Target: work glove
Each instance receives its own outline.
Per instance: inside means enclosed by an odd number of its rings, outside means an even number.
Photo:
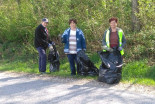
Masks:
[[[60,34],[57,36],[60,38],[63,36]]]
[[[54,45],[56,44],[52,41],[51,44]]]
[[[52,44],[49,44],[48,46],[50,51],[53,51],[53,47]]]
[[[60,34],[59,33],[58,37],[61,42],[62,40],[62,35]]]
[[[122,47],[118,47],[118,49],[120,52],[123,48]]]
[[[108,50],[106,51],[113,52],[113,49],[112,48],[108,48]]]
[[[86,49],[83,49],[84,52],[86,52]]]
[[[106,50],[110,52],[113,52],[113,49],[111,48],[106,47],[108,46],[102,46],[102,49]]]
[[[53,44],[51,44],[49,42],[48,47],[49,47]]]

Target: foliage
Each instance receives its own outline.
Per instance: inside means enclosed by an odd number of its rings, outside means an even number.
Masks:
[[[93,51],[101,49],[101,43],[104,31],[109,27],[108,19],[113,16],[119,18],[118,27],[122,28],[128,40],[133,44],[135,38],[132,38],[135,34],[128,36],[132,28],[131,16],[132,12],[131,4],[131,0],[45,0],[47,1],[39,0],[1,0],[0,3],[0,30],[0,43],[11,42],[15,41],[21,45],[25,44],[29,44],[33,45],[34,35],[34,31],[36,27],[40,24],[42,18],[47,17],[50,21],[48,26],[50,35],[53,39],[64,32],[65,29],[69,27],[68,22],[69,18],[76,18],[78,21],[78,27],[83,30],[86,38],[87,43],[88,51]],[[154,10],[155,6],[153,0],[139,0],[139,13],[136,14],[140,21],[142,28],[141,33],[137,34],[140,37],[136,37],[140,40],[141,37],[145,37],[149,35],[148,41],[144,41],[145,44],[149,44],[154,43],[155,29],[154,22],[155,14]],[[149,46],[150,50],[155,47]],[[144,46],[142,52],[146,47]],[[140,53],[140,51],[137,52]]]
[[[138,1],[139,5],[138,10],[139,8],[139,13],[137,13],[138,18],[139,17],[141,25],[144,26],[141,28],[145,31],[146,30],[154,30],[155,32],[155,25],[153,21],[154,21],[155,17],[155,11],[154,13],[155,7],[155,2],[152,0],[140,0]]]
[[[69,27],[68,23],[68,19],[71,18],[76,18],[78,21],[78,27],[82,29],[84,32],[88,40],[94,41],[99,40],[99,36],[101,38],[103,33],[105,29],[109,27],[108,18],[115,16],[119,18],[120,19],[119,23],[122,28],[126,31],[130,31],[130,17],[131,9],[130,4],[132,3],[128,0],[124,1],[114,0],[116,1],[109,0],[111,1],[103,0],[94,0],[90,1],[86,0],[49,0],[44,1],[42,0],[1,0],[0,11],[0,20],[1,18],[0,24],[2,24],[0,27],[1,40],[0,41],[4,42],[5,41],[29,41],[31,44],[34,37],[34,31],[36,27],[41,21],[42,17],[47,17],[49,20],[49,27],[50,33],[52,37],[59,35],[57,34],[62,34],[64,30],[68,27]],[[92,38],[94,39],[96,40],[92,40]]]
[[[58,35],[63,33],[65,29],[69,27],[68,22],[69,18],[77,18],[78,22],[77,26],[83,31],[86,38],[87,44],[87,50],[88,54],[97,67],[99,68],[101,61],[96,52],[94,55],[94,52],[101,50],[101,43],[104,31],[109,28],[109,24],[108,19],[113,16],[119,18],[118,27],[122,28],[125,34],[127,42],[125,49],[124,61],[126,65],[125,66],[123,72],[123,80],[128,80],[128,78],[134,82],[140,81],[136,83],[147,83],[150,81],[150,83],[154,84],[154,77],[155,49],[155,26],[154,22],[155,16],[155,2],[152,0],[138,0],[139,5],[138,7],[139,11],[136,15],[140,21],[141,27],[140,33],[132,32],[131,33],[132,27],[131,13],[132,14],[131,0],[0,0],[0,63],[0,70],[14,70],[34,73],[38,72],[38,57],[37,59],[38,53],[34,47],[33,43],[34,39],[34,32],[36,27],[41,23],[41,19],[45,17],[49,18],[49,23],[48,27],[50,35],[54,42],[56,42],[57,48],[61,56],[65,56],[63,53],[63,46],[57,38]],[[62,64],[61,68],[62,70],[58,73],[53,74],[55,75],[68,76],[70,71],[69,69],[69,65],[66,59],[64,61],[62,58],[61,62]],[[143,61],[144,58],[148,61]]]

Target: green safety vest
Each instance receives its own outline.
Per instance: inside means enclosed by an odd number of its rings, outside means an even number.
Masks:
[[[106,33],[106,43],[108,48],[110,48],[110,37],[109,39],[110,34],[110,30],[108,29]],[[122,42],[123,32],[120,28],[118,31],[119,41],[119,46],[121,47],[122,46]],[[120,52],[122,56],[124,54],[124,50],[122,50]],[[106,52],[106,50],[103,50],[103,52]]]

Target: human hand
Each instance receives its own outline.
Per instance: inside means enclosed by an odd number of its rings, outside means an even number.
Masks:
[[[59,41],[60,40],[62,39],[62,35],[60,33],[58,36]]]
[[[50,51],[53,51],[54,50],[52,45],[50,45],[49,48]]]
[[[113,49],[106,46],[102,46],[102,49],[106,50],[110,52],[113,52]]]
[[[49,42],[48,47],[49,47],[53,44],[51,44]]]
[[[107,50],[108,50],[108,47],[106,46],[102,46],[102,49]]]
[[[113,52],[113,50],[114,49],[110,48],[106,51]]]
[[[54,45],[55,45],[55,42],[52,41],[51,44]]]
[[[122,47],[118,47],[118,49],[120,52],[123,48]]]
[[[63,36],[60,34],[57,36],[61,38]]]
[[[84,52],[86,52],[86,49],[83,49]]]

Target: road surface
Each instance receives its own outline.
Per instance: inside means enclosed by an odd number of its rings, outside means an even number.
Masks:
[[[0,104],[155,104],[155,96],[154,89],[148,90],[150,89],[143,89],[143,91],[141,86],[137,87],[137,92],[135,87],[134,89],[131,84],[126,86],[127,87],[123,87],[122,88],[123,84],[113,85],[108,85],[101,82],[99,82],[92,80],[80,79],[70,78],[66,78],[50,77],[47,75],[40,76],[42,75],[28,74],[15,73],[5,72],[0,72]]]

